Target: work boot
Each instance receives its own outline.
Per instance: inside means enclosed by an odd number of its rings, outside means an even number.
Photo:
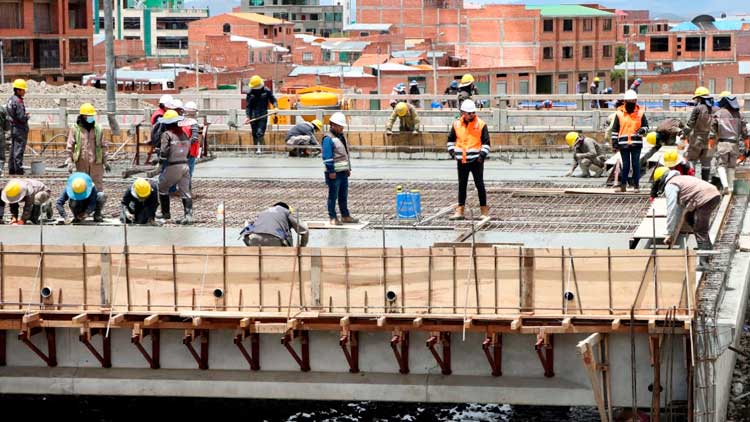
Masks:
[[[633,189],[633,192],[636,193],[640,193],[640,189],[639,186],[635,186]]]
[[[159,194],[159,199],[161,210],[162,211],[160,215],[157,215],[157,218],[161,218],[166,220],[171,219],[170,208],[170,199],[169,195],[163,195]]]
[[[718,175],[721,182],[721,186],[723,187],[719,190],[721,190],[722,194],[728,194],[729,192],[729,187],[727,173],[727,169],[724,167],[718,167],[717,172]]]
[[[182,201],[184,209],[184,218],[177,221],[178,224],[189,225],[193,223],[192,198],[183,198]]]
[[[709,181],[710,179],[710,168],[702,168],[701,171],[701,179],[705,181]]]
[[[614,191],[615,192],[626,192],[627,190],[626,184],[620,184],[619,186],[615,186]]]
[[[0,177],[3,177],[4,175],[4,162],[2,161],[0,161]],[[4,142],[4,140],[1,141]]]
[[[482,217],[489,217],[489,206],[480,206],[481,214]]]
[[[727,170],[728,192],[731,193],[733,192],[735,177],[736,168],[727,168]]]
[[[104,221],[102,214],[102,210],[106,199],[106,195],[100,191],[97,195],[95,209],[93,217],[94,222],[100,223]]]
[[[463,206],[457,206],[455,210],[455,212],[450,218],[449,216],[449,220],[463,220],[465,219],[464,215],[465,207]]]
[[[349,216],[342,216],[341,221],[342,223],[349,224],[358,223],[359,221],[359,219]]]
[[[696,268],[697,271],[706,271],[710,269],[710,257],[706,255],[700,255],[698,265]],[[707,241],[708,242],[698,242],[697,249],[700,250],[712,250],[713,248],[711,242]]]
[[[338,218],[334,218],[329,220],[329,225],[334,226],[338,226],[342,225],[342,223]]]

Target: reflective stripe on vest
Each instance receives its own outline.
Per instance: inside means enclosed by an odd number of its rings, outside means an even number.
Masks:
[[[97,123],[94,127],[95,133],[95,146],[96,164],[102,164],[103,160],[103,154],[101,142],[102,135],[102,131],[100,126]],[[77,123],[71,127],[74,131],[75,137],[75,142],[73,154],[73,161],[76,162],[80,159],[81,145],[81,138],[82,132],[81,128]]]
[[[641,126],[642,119],[645,112],[645,110],[638,106],[636,106],[636,110],[632,113],[627,113],[623,106],[616,111],[619,120],[620,128],[618,135],[618,138],[627,137],[627,144],[632,144],[632,137],[636,135]]]
[[[454,121],[453,127],[456,134],[456,141],[454,149],[456,153],[461,153],[461,163],[467,163],[467,152],[479,154],[482,147],[481,135],[485,124],[479,117],[475,117],[475,119],[467,125],[462,124],[463,120],[462,118]]]

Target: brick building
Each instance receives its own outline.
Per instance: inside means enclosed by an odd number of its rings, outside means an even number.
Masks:
[[[319,0],[242,0],[240,8],[241,12],[251,12],[289,21],[294,24],[293,33],[305,33],[328,37],[341,32],[343,27],[349,21],[344,17],[349,15],[349,1],[342,2],[338,1],[331,5],[321,5]]]
[[[40,2],[29,0],[11,0],[0,2],[0,39],[6,80],[18,77],[61,81],[63,80],[80,81],[81,75],[92,72],[93,66],[92,54],[93,48],[93,26],[91,22],[91,9],[87,0],[54,0],[46,2]]]
[[[736,62],[714,63],[704,64],[703,69],[704,85],[713,93],[718,93],[726,90],[731,92],[742,93],[750,92],[750,61],[740,61]],[[650,76],[643,76],[643,84],[638,91],[647,94],[661,94],[665,93],[676,94],[692,94],[699,85],[699,67],[697,63],[690,67],[669,73]]]
[[[691,22],[683,22],[673,27],[668,33],[660,34],[650,34],[647,38],[645,61],[667,63],[682,61],[693,61],[714,62],[733,61],[750,56],[750,22],[735,20],[718,20],[701,29]]]
[[[518,93],[575,93],[579,80],[584,76],[589,80],[598,75],[606,83],[614,63],[614,53],[617,40],[614,10],[595,5],[526,6],[522,5],[490,5],[468,8],[456,0],[361,0],[357,6],[357,22],[369,24],[390,24],[409,43],[410,39],[427,40],[434,48],[445,52],[451,64],[473,68],[528,68],[532,69],[529,85],[518,86]],[[500,86],[493,86],[491,77],[479,84],[480,93],[495,94]]]

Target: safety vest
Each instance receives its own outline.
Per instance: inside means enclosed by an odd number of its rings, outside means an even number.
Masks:
[[[453,126],[456,136],[456,142],[454,150],[457,160],[460,154],[461,163],[465,163],[469,160],[473,160],[478,157],[482,148],[482,142],[481,137],[485,122],[477,117],[472,121],[465,125],[462,118],[454,121]]]
[[[95,147],[96,163],[101,164],[103,163],[102,134],[101,127],[96,123],[94,127],[95,133]],[[75,141],[73,156],[73,161],[76,162],[78,161],[80,156],[82,143],[81,140],[82,131],[80,126],[77,124],[71,126],[74,131]]]
[[[646,111],[636,104],[636,109],[631,113],[627,113],[624,105],[617,109],[616,115],[619,120],[620,126],[618,136],[618,143],[625,143],[629,145],[632,143],[642,144],[642,137],[636,134],[641,127],[642,118],[645,112]],[[627,142],[622,142],[624,137]]]

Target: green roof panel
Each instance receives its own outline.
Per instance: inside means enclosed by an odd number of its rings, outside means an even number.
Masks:
[[[609,12],[585,6],[577,5],[559,4],[561,5],[527,5],[526,10],[540,10],[541,16],[546,17],[603,17],[614,16],[614,13]]]

